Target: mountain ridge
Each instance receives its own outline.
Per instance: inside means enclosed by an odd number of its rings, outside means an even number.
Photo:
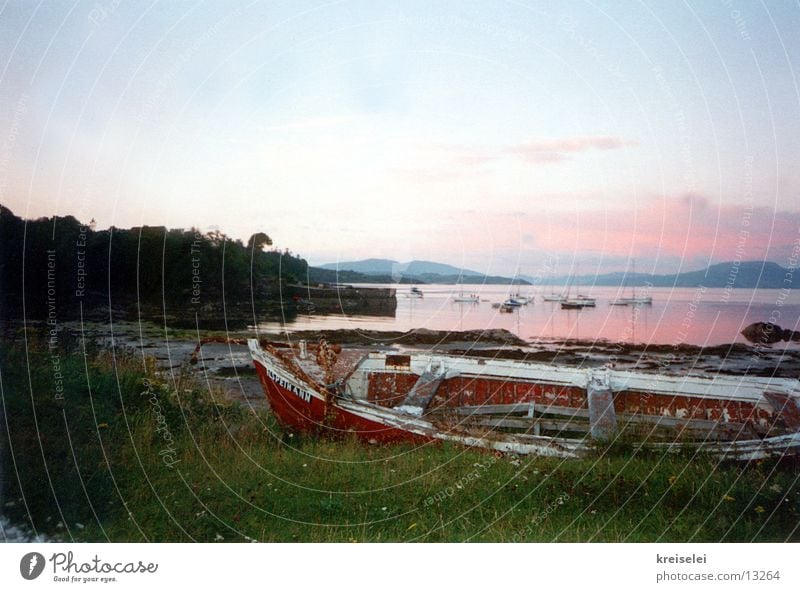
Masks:
[[[771,289],[790,288],[798,283],[794,280],[794,268],[785,268],[773,261],[738,261],[715,263],[703,269],[670,274],[634,273],[618,271],[595,275],[535,277],[523,274],[515,278],[500,276],[488,276],[479,272],[442,263],[415,260],[403,264],[390,259],[373,259],[325,264],[315,267],[329,271],[338,271],[344,275],[349,272],[361,274],[369,281],[392,281],[404,283],[441,283],[445,284],[468,283],[512,283],[540,285],[589,285],[619,287],[650,285],[656,287],[756,288]]]

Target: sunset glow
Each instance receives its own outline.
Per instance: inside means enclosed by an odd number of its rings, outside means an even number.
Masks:
[[[794,73],[800,51],[800,10],[793,4],[701,3],[677,6],[654,3],[628,5],[400,2],[270,3],[234,7],[212,4],[80,2],[74,6],[12,2],[0,14],[0,202],[22,217],[70,215],[105,226],[158,225],[220,229],[238,239],[260,231],[314,263],[372,257],[437,260],[501,275],[534,268],[546,257],[557,257],[562,272],[578,264],[600,270],[625,269],[635,257],[641,270],[668,273],[736,259],[769,259],[785,266],[800,232],[800,95]]]

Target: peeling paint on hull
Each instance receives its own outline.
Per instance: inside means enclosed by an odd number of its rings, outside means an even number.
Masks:
[[[498,451],[574,458],[591,449],[594,444],[587,432],[574,437],[575,429],[589,431],[586,387],[597,371],[559,368],[520,362],[482,360],[425,354],[406,356],[374,354],[365,357],[347,377],[362,390],[354,395],[333,394],[291,360],[251,339],[249,346],[257,372],[276,420],[287,429],[340,436],[353,435],[367,443],[407,442],[417,444],[446,441]],[[613,393],[613,404],[619,426],[642,425],[643,429],[678,436],[663,442],[646,436],[642,446],[679,450],[681,437],[709,430],[699,447],[726,458],[761,458],[777,454],[795,454],[800,446],[800,408],[794,382],[759,379],[710,379],[607,372],[603,376]],[[431,361],[449,365],[453,374],[444,380],[422,416],[404,412],[400,405]],[[529,408],[530,429],[525,429],[525,416],[516,414]],[[541,435],[538,428],[554,431],[551,435]],[[468,409],[470,418],[455,417]],[[534,409],[543,419],[532,419]],[[555,417],[572,413],[575,417]]]

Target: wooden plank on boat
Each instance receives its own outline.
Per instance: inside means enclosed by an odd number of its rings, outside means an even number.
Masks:
[[[530,403],[524,403],[505,404],[470,406],[463,406],[455,409],[457,414],[466,416],[477,415],[488,415],[497,414],[508,415],[516,413],[528,413],[530,408]],[[582,418],[589,418],[589,410],[562,406],[540,405],[535,405],[535,413],[537,416],[544,415],[557,415],[569,417]]]
[[[619,422],[624,423],[644,424],[655,425],[662,427],[679,429],[684,428],[699,430],[725,429],[731,431],[747,431],[747,424],[730,422],[720,422],[712,420],[708,420],[688,418],[679,418],[668,416],[633,414],[620,413],[617,417]]]
[[[549,406],[537,406],[536,409],[537,414],[542,415],[542,414],[557,415],[575,418],[582,418],[589,419],[589,410],[577,408],[561,406],[555,406],[551,405]]]
[[[445,376],[444,368],[440,366],[425,371],[420,376],[399,407],[401,409],[420,416],[425,410],[436,393],[442,382]]]
[[[590,432],[593,438],[604,440],[612,438],[617,428],[616,414],[614,407],[614,398],[606,376],[600,374],[592,376],[587,387],[587,395],[589,411]]]
[[[528,430],[538,425],[541,430],[570,431],[589,432],[589,424],[585,422],[577,422],[557,420],[535,419],[532,421],[528,419],[504,418],[479,418],[474,422],[478,425],[487,427],[504,428],[512,428]]]
[[[529,413],[531,403],[502,404],[471,406],[463,406],[455,409],[456,413],[460,415],[479,415],[500,414]]]

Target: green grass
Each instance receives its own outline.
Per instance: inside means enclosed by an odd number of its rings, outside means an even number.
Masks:
[[[454,446],[367,446],[354,441],[290,437],[281,433],[271,418],[222,401],[219,393],[206,391],[185,374],[169,384],[136,359],[115,359],[97,350],[87,358],[93,400],[104,404],[98,422],[88,408],[87,371],[80,350],[63,354],[72,377],[64,407],[69,419],[75,458],[64,447],[63,414],[49,411],[47,358],[32,356],[38,391],[34,397],[45,445],[35,439],[25,401],[30,399],[24,360],[19,351],[5,351],[0,359],[6,405],[17,466],[31,467],[19,481],[10,475],[6,515],[66,541],[332,541],[341,542],[420,541],[800,541],[800,487],[797,462],[720,463],[704,456],[645,454],[620,445],[580,460],[500,456]],[[163,418],[160,422],[149,397],[141,396],[148,379]],[[45,486],[42,455],[53,475],[54,489]]]

